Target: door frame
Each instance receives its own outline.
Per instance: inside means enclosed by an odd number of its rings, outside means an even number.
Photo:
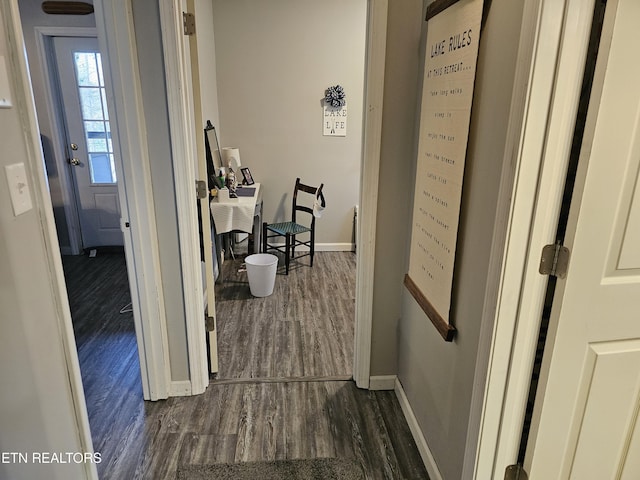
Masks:
[[[192,395],[203,393],[209,383],[209,375],[206,342],[204,299],[203,290],[195,182],[198,177],[196,170],[197,158],[196,134],[203,131],[204,126],[196,127],[193,103],[193,88],[190,64],[191,60],[188,48],[188,37],[184,36],[182,12],[187,12],[185,0],[160,0],[160,17],[162,28],[162,44],[173,163],[182,274],[183,293],[185,300],[185,309],[188,357]]]
[[[198,130],[193,124],[192,87],[188,56],[183,45],[182,18],[182,1],[160,0],[162,35],[174,165],[175,190],[179,224],[183,281],[183,291],[185,298],[189,364],[191,372],[192,394],[203,392],[208,384],[207,363],[205,339],[203,298],[200,262],[193,181],[196,177],[194,168],[196,151],[195,135]],[[369,389],[373,300],[373,280],[375,260],[375,242],[382,119],[388,0],[368,0],[365,86],[364,135],[361,165],[360,210],[358,217],[356,288],[356,308],[353,374],[357,387]]]
[[[68,249],[64,247],[61,248],[63,254],[79,255],[82,244],[78,210],[74,194],[74,182],[72,178],[66,161],[67,153],[65,147],[65,133],[61,127],[62,115],[61,109],[62,101],[55,88],[56,83],[51,74],[50,68],[52,60],[50,53],[52,39],[57,36],[76,37],[92,37],[97,38],[97,29],[93,27],[61,27],[49,26],[47,27],[35,27],[36,45],[46,88],[44,93],[47,106],[47,116],[53,133],[52,144],[56,167],[61,188],[61,193],[70,245]]]
[[[360,176],[360,194],[356,246],[356,292],[353,378],[359,388],[370,388],[371,347],[373,319],[374,279],[378,194],[383,111],[388,0],[368,0],[365,79],[364,86],[365,99],[363,138],[363,147]]]
[[[521,131],[516,134],[519,141],[514,153],[514,178],[499,282],[493,332],[490,341],[480,345],[479,358],[484,358],[488,368],[485,379],[474,390],[474,397],[484,390],[482,406],[472,411],[471,424],[478,423],[479,436],[468,439],[465,455],[465,478],[502,480],[506,466],[516,463],[521,436],[547,283],[547,277],[538,274],[541,249],[545,244],[554,243],[580,93],[595,0],[526,0],[522,34],[527,35],[533,26],[535,34],[521,37],[520,53],[532,51],[531,63],[527,65],[526,99]],[[535,13],[527,19],[526,12]]]

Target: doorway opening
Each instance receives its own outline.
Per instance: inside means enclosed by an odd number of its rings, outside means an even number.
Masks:
[[[312,6],[288,8],[284,3],[260,7],[259,13],[219,2],[214,22],[221,139],[221,146],[234,145],[241,150],[243,166],[248,166],[264,193],[263,221],[270,223],[290,220],[292,193],[296,176],[301,182],[313,185],[325,183],[328,208],[323,218],[317,220],[316,255],[311,269],[306,257],[292,263],[293,270],[286,276],[279,269],[273,298],[262,300],[251,299],[242,261],[229,258],[222,267],[225,282],[216,286],[216,312],[219,319],[219,378],[336,376],[353,377],[356,301],[356,259],[349,242],[353,228],[353,207],[358,204],[365,145],[365,109],[360,106],[365,103],[368,1],[351,3],[344,16],[352,29],[344,40],[344,52],[334,58],[327,54],[328,47],[319,40],[324,27]],[[323,94],[329,81],[320,80],[325,76],[338,78],[349,93],[349,133],[343,137],[322,136],[321,124],[322,103],[312,95]],[[260,92],[273,89],[284,77],[290,77],[291,95],[278,110],[279,119],[292,119],[282,129],[278,122],[258,122],[246,120],[261,118],[274,104]],[[254,27],[254,20],[270,15],[280,16],[288,34],[269,27],[270,21]],[[246,40],[235,43],[229,40],[238,34]],[[261,45],[257,51],[252,36],[260,37]],[[290,38],[300,37],[300,45],[291,45]],[[245,71],[262,72],[258,75],[245,75]],[[323,66],[328,56],[334,65]],[[341,175],[331,175],[331,171],[341,171]]]
[[[28,55],[33,70],[39,65],[42,69],[49,110],[39,109],[38,121],[43,132],[41,137],[58,235],[72,324],[93,445],[96,451],[108,451],[104,444],[114,424],[105,420],[117,405],[140,403],[144,395],[136,330],[134,321],[128,269],[124,252],[118,184],[122,177],[117,172],[114,155],[119,148],[111,132],[117,128],[107,108],[103,63],[94,28],[41,27],[36,29],[39,55]],[[59,205],[60,197],[65,198],[64,209]],[[50,122],[44,130],[42,123]]]

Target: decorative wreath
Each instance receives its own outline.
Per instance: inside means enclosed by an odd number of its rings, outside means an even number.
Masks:
[[[346,95],[342,86],[337,85],[326,88],[328,89],[325,92],[325,100],[330,106],[335,107],[343,107],[346,103]]]

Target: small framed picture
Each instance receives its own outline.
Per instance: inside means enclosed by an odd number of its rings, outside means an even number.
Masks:
[[[250,171],[248,167],[244,167],[240,169],[243,176],[243,183],[246,185],[252,185],[255,183],[253,179]]]

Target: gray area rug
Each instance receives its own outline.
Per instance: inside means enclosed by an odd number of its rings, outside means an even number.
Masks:
[[[219,480],[287,480],[291,479],[300,480],[364,480],[365,476],[360,466],[354,459],[336,458],[319,458],[315,459],[305,459],[266,461],[229,464],[183,465],[178,467],[176,480],[208,480],[212,479]]]

